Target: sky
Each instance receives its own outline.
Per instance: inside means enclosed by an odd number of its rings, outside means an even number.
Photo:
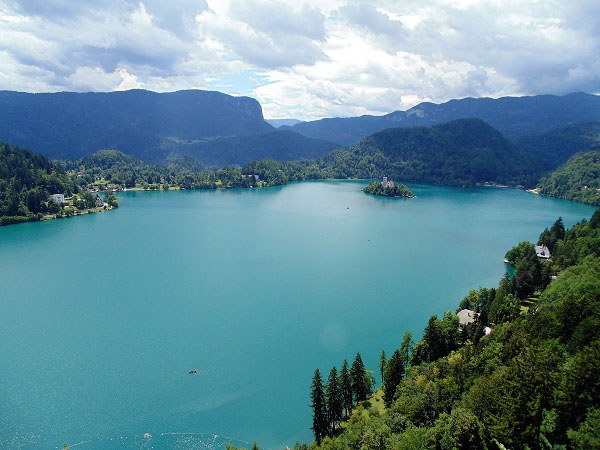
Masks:
[[[0,89],[30,92],[88,91],[112,91],[140,88],[163,92],[185,89],[206,89],[253,97],[261,102],[265,118],[295,118],[305,120],[384,113],[407,109],[423,101],[443,102],[453,98],[517,95],[564,94],[577,91],[600,93],[600,0],[374,0],[370,1],[326,0],[0,0]]]

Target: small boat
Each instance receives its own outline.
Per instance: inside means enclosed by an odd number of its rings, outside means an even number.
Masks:
[[[197,370],[193,369],[194,370],[190,370],[189,373],[190,374],[196,374],[197,372]]]
[[[504,263],[506,264],[510,264],[510,261],[508,259],[504,258]]]

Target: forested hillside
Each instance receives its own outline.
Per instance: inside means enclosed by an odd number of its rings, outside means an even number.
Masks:
[[[71,194],[78,189],[60,168],[48,160],[46,156],[0,143],[0,225],[38,220],[48,211],[52,212],[59,206],[48,200],[48,195],[56,193],[64,193]]]
[[[475,119],[464,119],[432,127],[417,127],[388,129],[363,139],[360,143],[347,149],[338,150],[326,156],[318,162],[323,173],[332,178],[373,178],[385,175],[395,180],[446,184],[450,185],[465,186],[488,182],[509,184],[535,185],[539,176],[535,164],[531,164],[529,158],[497,131],[481,120]]]
[[[553,172],[541,179],[537,187],[539,194],[546,195],[590,204],[600,206],[600,149],[578,153],[571,157],[568,161]]]
[[[600,120],[600,96],[582,93],[575,93],[562,96],[544,95],[520,97],[484,98],[469,98],[453,100],[440,104],[426,102],[415,106],[406,111],[397,111],[381,116],[366,116],[343,118],[330,118],[296,124],[289,129],[309,137],[337,143],[346,146],[355,144],[368,135],[393,127],[430,126],[464,118],[477,118],[485,121],[511,139],[533,134],[538,135],[559,127],[564,127],[571,124]]]
[[[361,366],[362,360],[358,354],[349,372],[345,361],[339,374],[334,367],[326,379],[317,370],[312,382],[313,428],[317,441],[312,447],[327,449],[524,449],[590,449],[600,447],[600,265],[600,209],[588,221],[583,221],[566,232],[560,219],[541,234],[539,243],[551,246],[552,261],[538,259],[531,243],[524,242],[509,252],[516,263],[514,277],[503,277],[497,288],[472,290],[456,310],[467,308],[475,312],[473,321],[459,328],[459,318],[450,310],[441,317],[431,316],[419,343],[413,344],[411,333],[406,333],[402,343],[389,359],[381,355],[382,388],[369,398],[373,389],[372,376]]]
[[[575,153],[596,147],[600,147],[600,122],[589,122],[587,123],[580,123],[552,130],[543,134],[526,136],[517,140],[515,144],[525,152],[536,158],[541,169],[548,170],[554,169],[565,162]]]
[[[159,152],[164,142],[184,142],[263,133],[274,129],[263,120],[261,105],[256,100],[246,97],[234,97],[218,92],[194,90],[160,93],[142,90],[132,90],[120,92],[100,93],[57,93],[35,94],[7,91],[0,91],[0,140],[41,152],[52,158],[79,158],[102,149],[113,148],[140,157],[145,156],[149,160],[159,160],[152,157],[153,152]]]
[[[207,165],[218,167],[230,165],[243,165],[252,160],[273,159],[281,161],[317,159],[337,148],[336,144],[306,137],[297,133],[286,130],[276,130],[271,132],[247,136],[216,139],[199,142],[181,143],[165,142],[162,146],[162,151],[165,156],[187,156],[192,157]]]

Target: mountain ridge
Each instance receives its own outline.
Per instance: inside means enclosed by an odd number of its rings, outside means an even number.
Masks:
[[[488,97],[455,99],[439,104],[423,102],[405,111],[396,111],[380,116],[367,115],[343,118],[325,118],[280,128],[295,131],[308,137],[326,140],[346,146],[355,144],[366,136],[390,127],[430,126],[464,118],[477,118],[487,122],[510,139],[516,139],[526,135],[544,133],[556,128],[576,123],[600,120],[600,96],[592,94],[577,92],[560,96],[547,94],[534,96],[492,98]]]

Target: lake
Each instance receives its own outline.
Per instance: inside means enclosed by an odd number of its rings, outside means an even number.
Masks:
[[[163,448],[222,448],[225,442],[274,448],[312,439],[309,389],[314,369],[319,367],[325,378],[331,367],[360,352],[368,369],[377,370],[381,348],[391,355],[407,329],[419,337],[430,315],[454,309],[471,288],[495,287],[506,270],[502,261],[506,251],[521,240],[534,240],[561,215],[567,227],[593,214],[594,207],[556,199],[544,198],[516,189],[482,188],[464,189],[410,184],[418,198],[405,200],[374,197],[361,192],[364,182],[330,181],[295,183],[282,187],[247,190],[131,192],[119,193],[120,209],[76,218],[0,227],[0,448],[60,448],[67,442],[74,448]]]

